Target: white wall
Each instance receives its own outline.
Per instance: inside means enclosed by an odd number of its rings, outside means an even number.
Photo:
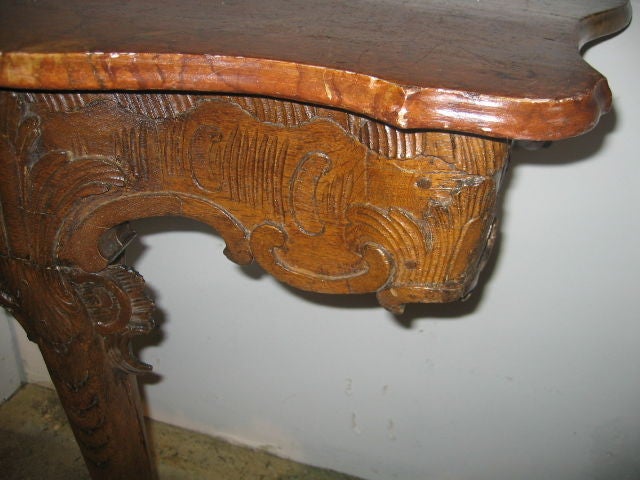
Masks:
[[[637,291],[640,262],[640,158],[639,22],[635,22],[625,33],[587,51],[586,58],[610,78],[616,108],[586,137],[560,142],[540,152],[517,151],[505,201],[500,248],[477,298],[465,304],[410,307],[401,322],[374,304],[372,297],[326,297],[295,292],[253,269],[240,269],[221,256],[222,240],[187,221],[140,223],[143,248],[134,248],[135,266],[145,275],[157,298],[161,331],[141,353],[161,378],[144,386],[152,417],[253,445],[264,446],[281,455],[375,480],[627,479],[640,478],[640,310]],[[34,349],[21,348],[30,378],[41,378]],[[640,0],[632,0],[639,12]]]
[[[23,377],[19,360],[14,327],[4,311],[0,308],[0,403],[8,398],[15,392],[22,382]]]

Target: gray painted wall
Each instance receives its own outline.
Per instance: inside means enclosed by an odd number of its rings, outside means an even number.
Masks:
[[[4,311],[0,309],[0,402],[4,401],[14,393],[23,381],[23,375],[21,368],[13,323],[7,316]]]

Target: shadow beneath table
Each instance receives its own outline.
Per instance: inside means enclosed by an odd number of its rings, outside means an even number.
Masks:
[[[535,150],[520,148],[517,142],[512,152],[511,159],[512,168],[516,168],[520,164],[528,164],[546,167],[557,165],[565,165],[580,162],[584,162],[596,156],[606,144],[607,136],[617,128],[618,116],[614,107],[610,112],[604,115],[592,130],[580,136],[544,144],[542,148]]]
[[[422,318],[444,318],[453,319],[462,318],[475,311],[482,298],[482,291],[494,271],[499,258],[499,252],[502,241],[500,233],[496,240],[493,251],[479,278],[477,286],[467,300],[444,304],[408,304],[404,313],[400,315],[389,313],[389,317],[405,328],[410,328],[413,321]],[[380,308],[374,293],[366,294],[328,294],[303,291],[278,281],[276,284],[290,295],[296,296],[310,303],[338,309],[373,309]],[[220,238],[219,234],[206,225],[193,220],[177,217],[161,217],[138,221],[134,227],[142,237],[169,231],[191,233],[197,232],[215,236]],[[166,314],[157,305],[153,316],[157,327],[151,333],[134,339],[134,350],[136,354],[146,347],[159,345],[164,339],[161,326],[166,322]],[[135,241],[126,250],[126,264],[134,266],[144,255],[148,248],[142,241]],[[256,281],[270,275],[255,262],[248,265],[238,265],[237,269],[249,280]],[[158,300],[159,294],[146,283],[146,291],[150,298]],[[147,376],[144,383],[151,384],[160,381],[160,376],[152,374]]]

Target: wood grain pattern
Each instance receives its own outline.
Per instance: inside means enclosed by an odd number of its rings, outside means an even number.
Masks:
[[[592,128],[601,114],[609,109],[611,99],[606,80],[581,59],[578,48],[593,39],[620,30],[631,20],[629,0],[566,0],[557,2],[522,0],[440,0],[403,2],[401,7],[389,0],[369,0],[308,2],[304,0],[242,0],[218,2],[140,0],[111,2],[42,0],[38,2],[23,0],[0,4],[0,87],[73,90],[166,90],[224,92],[264,95],[347,109],[402,128],[444,129],[507,138],[550,140],[576,135]]]
[[[31,340],[38,344],[92,477],[102,479],[155,478],[147,443],[135,376],[150,369],[131,355],[130,341],[133,336],[147,333],[153,326],[151,315],[154,306],[144,293],[142,277],[130,269],[112,263],[97,273],[88,273],[74,266],[58,261],[55,251],[61,220],[75,210],[84,199],[100,195],[122,182],[118,171],[101,159],[83,157],[65,169],[66,152],[38,152],[36,146],[45,127],[39,117],[14,95],[2,92],[0,98],[0,302],[20,323]],[[101,238],[101,247],[116,252],[123,247],[121,240],[128,238],[126,228],[118,227]]]

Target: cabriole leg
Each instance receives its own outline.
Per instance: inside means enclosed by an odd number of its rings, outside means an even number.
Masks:
[[[143,372],[146,367],[131,358],[129,352],[129,336],[148,330],[152,326],[149,320],[152,304],[142,294],[142,278],[135,273],[120,266],[113,266],[98,274],[87,274],[76,269],[38,266],[25,261],[0,257],[2,304],[17,318],[32,340],[38,344],[92,478],[96,480],[151,480],[156,478],[150,456],[135,373]]]

